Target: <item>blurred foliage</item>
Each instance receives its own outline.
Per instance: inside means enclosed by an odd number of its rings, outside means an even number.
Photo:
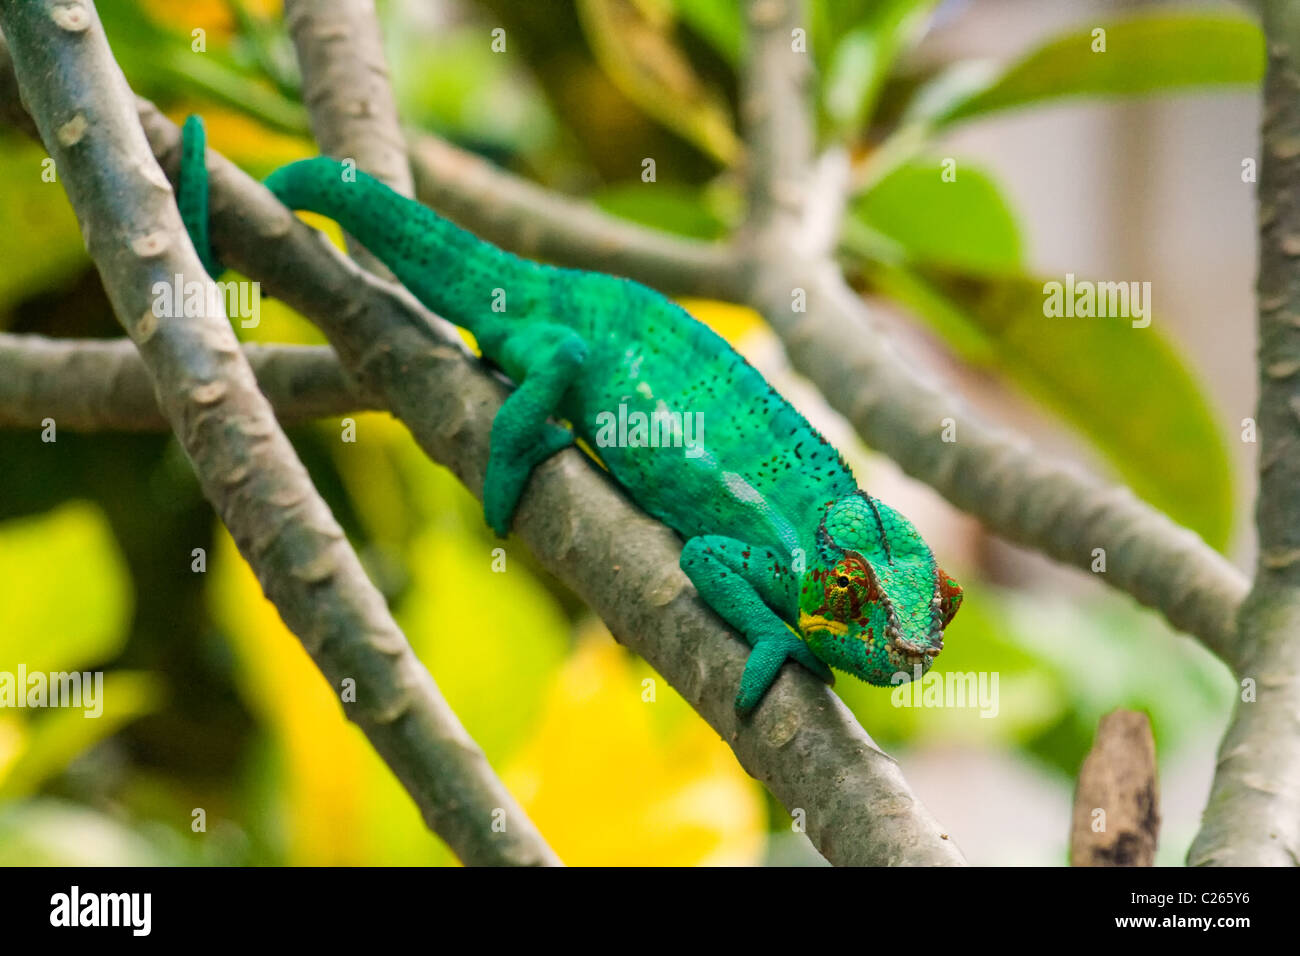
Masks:
[[[278,617],[204,502],[182,453],[168,436],[67,435],[48,445],[29,432],[0,432],[0,668],[105,670],[103,718],[68,711],[0,711],[0,862],[281,864],[453,863]],[[1066,32],[1005,65],[965,61],[936,72],[917,71],[908,57],[939,5],[932,0],[810,0],[809,45],[817,64],[821,144],[851,151],[856,187],[840,247],[853,276],[923,321],[949,349],[1080,434],[1143,495],[1220,546],[1227,540],[1231,480],[1223,438],[1202,389],[1161,322],[1131,333],[1125,323],[1044,319],[1040,279],[1026,274],[1018,220],[994,176],[959,157],[952,183],[931,154],[949,124],[1076,97],[1144,94],[1256,83],[1263,65],[1260,33],[1244,18],[1164,9]],[[295,447],[442,691],[561,856],[571,863],[731,864],[809,861],[807,842],[672,689],[611,639],[578,600],[513,543],[492,538],[470,493],[426,459],[388,415],[361,415],[355,444],[341,442],[338,421],[292,430]],[[442,3],[379,2],[401,114],[410,127],[439,133],[543,184],[587,196],[612,215],[681,235],[719,240],[741,221],[743,158],[737,135],[737,72],[746,47],[737,0],[452,0]],[[1150,713],[1163,767],[1207,746],[1226,715],[1229,678],[1206,654],[1121,598],[1008,589],[990,567],[949,567],[968,589],[936,673],[980,672],[999,676],[998,713],[896,706],[895,695],[842,677],[835,689],[882,744],[899,749],[956,746],[1011,752],[1068,780],[1077,771],[1101,713],[1121,705]],[[193,110],[205,115],[212,145],[256,176],[313,151],[278,0],[115,0],[97,5],[129,80],[176,119]],[[14,187],[0,197],[0,328],[57,335],[119,335],[60,187],[41,181],[43,150],[6,132],[0,170]],[[683,304],[759,363],[777,347],[761,316],[737,305],[691,300]],[[868,488],[878,464],[795,375],[763,368],[841,446]],[[321,343],[316,327],[279,302],[264,298],[259,327],[236,330],[248,342]],[[1090,53],[1094,26],[1107,28],[1107,56]],[[507,52],[492,52],[489,30],[506,29]],[[192,549],[206,549],[207,572],[191,571]],[[656,159],[657,181],[641,180],[644,158]],[[307,216],[339,243],[334,224]]]

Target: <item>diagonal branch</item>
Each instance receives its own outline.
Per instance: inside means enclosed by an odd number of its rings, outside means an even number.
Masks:
[[[1290,1],[1265,0],[1263,22],[1268,49],[1259,180],[1260,269],[1258,278],[1259,370],[1260,393],[1257,417],[1261,436],[1256,517],[1260,550],[1254,585],[1240,613],[1241,642],[1231,662],[1243,686],[1219,752],[1215,778],[1201,827],[1187,858],[1192,865],[1300,865],[1300,425],[1300,225],[1300,7]]]
[[[46,417],[55,420],[59,427],[79,431],[168,431],[170,425],[160,409],[146,365],[129,339],[97,340],[50,339],[42,336],[0,334],[0,428],[38,428]],[[364,392],[343,373],[332,350],[326,347],[243,345],[242,349],[261,389],[283,425],[301,424],[315,419],[383,408],[377,397]]]
[[[94,6],[87,0],[4,0],[0,5],[0,23],[9,39],[21,93],[58,168],[117,317],[137,345],[156,386],[159,402],[193,464],[203,488],[282,616],[335,689],[354,681],[356,702],[343,704],[411,794],[430,825],[465,862],[546,864],[559,862],[491,770],[415,656],[272,415],[220,307],[204,316],[158,317],[153,313],[154,285],[180,275],[206,284],[210,302],[220,302],[183,230],[170,186],[141,132],[130,90],[110,51]],[[508,832],[493,832],[493,813],[504,809]]]

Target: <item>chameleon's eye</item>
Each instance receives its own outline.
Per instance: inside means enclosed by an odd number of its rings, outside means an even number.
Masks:
[[[842,587],[847,587],[850,583],[850,579],[844,575],[839,575],[836,580],[838,585]]]

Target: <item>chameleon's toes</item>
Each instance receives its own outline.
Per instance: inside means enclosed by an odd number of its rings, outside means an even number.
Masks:
[[[534,441],[523,450],[514,454],[495,454],[490,458],[484,484],[484,515],[487,523],[500,538],[507,537],[512,519],[525,485],[534,468],[552,455],[573,443],[576,437],[570,429],[547,422]]]
[[[748,689],[742,686],[735,697],[734,708],[738,716],[744,718],[749,716],[761,700],[763,695],[762,691],[755,693],[752,689]]]

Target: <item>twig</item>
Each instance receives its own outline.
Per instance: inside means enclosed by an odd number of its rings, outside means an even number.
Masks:
[[[1070,865],[1080,867],[1153,866],[1156,852],[1160,820],[1155,744],[1146,714],[1118,709],[1102,717],[1094,743],[1081,768],[1075,792],[1070,843]]]
[[[0,334],[0,428],[38,428],[46,417],[54,420],[59,427],[79,431],[165,432],[171,428],[158,405],[147,369],[133,343],[127,339],[99,340],[50,339],[42,336]],[[256,377],[259,389],[267,397],[282,425],[300,424],[320,418],[383,408],[380,400],[351,383],[328,347],[245,345],[241,347]]]
[[[285,0],[285,20],[296,50],[303,81],[303,96],[309,112],[312,131],[323,153],[337,159],[354,161],[359,169],[376,177],[403,195],[413,196],[413,183],[391,85],[373,0]],[[389,271],[349,235],[347,242],[350,253],[372,273],[391,278]]]
[[[1234,714],[1219,750],[1215,779],[1200,830],[1187,856],[1193,865],[1300,865],[1300,637],[1300,455],[1300,263],[1300,149],[1300,10],[1295,3],[1268,0],[1263,5],[1265,35],[1268,49],[1259,179],[1260,268],[1258,281],[1259,365],[1260,392],[1257,419],[1261,436],[1257,514],[1259,550],[1255,581],[1240,615],[1241,643],[1231,661],[1242,686]]]
[[[156,385],[159,401],[195,468],[203,488],[271,600],[335,689],[355,688],[355,701],[343,704],[411,794],[431,826],[466,863],[556,863],[554,855],[495,776],[415,656],[275,420],[223,314],[157,318],[152,309],[153,285],[179,274],[191,281],[209,282],[181,224],[171,189],[140,130],[130,90],[110,51],[93,4],[87,0],[0,2],[0,21],[9,40],[22,96],[60,173],[117,316],[138,346]],[[504,810],[505,832],[494,832],[493,817]]]

